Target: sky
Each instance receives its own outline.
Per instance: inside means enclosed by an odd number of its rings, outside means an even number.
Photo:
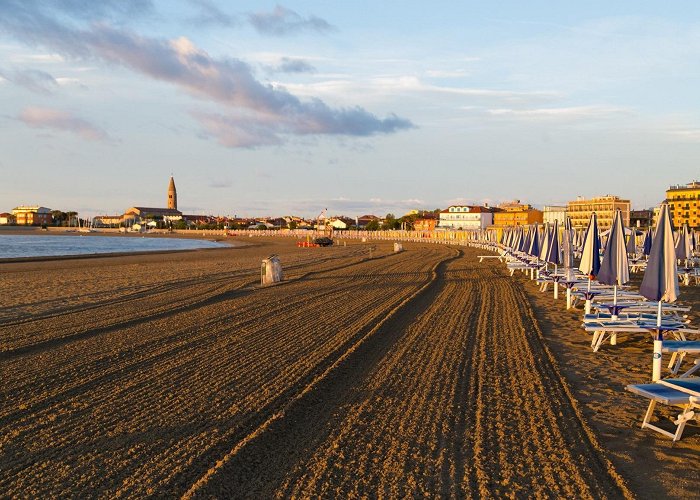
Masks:
[[[185,213],[253,217],[291,214],[315,218],[326,207],[329,215],[402,214],[412,209],[445,208],[452,204],[494,204],[515,199],[538,206],[609,194],[631,199],[633,208],[648,208],[663,200],[667,187],[700,178],[700,2],[635,0],[570,2],[542,1],[286,1],[282,3],[209,0],[0,0],[0,212],[24,203],[92,215],[122,213],[131,206],[165,206],[169,176],[174,175],[178,190],[178,208]]]

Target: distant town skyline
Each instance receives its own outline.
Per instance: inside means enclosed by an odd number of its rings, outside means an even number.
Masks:
[[[693,1],[647,2],[543,2],[400,2],[227,2],[210,0],[150,1],[127,0],[73,1],[5,0],[0,6],[0,197],[4,211],[26,203],[96,215],[121,213],[130,206],[163,206],[163,180],[174,174],[178,187],[178,207],[185,213],[248,217],[291,214],[314,218],[321,210],[349,216],[441,208],[456,204],[497,204],[514,198],[540,207],[609,194],[632,200],[633,209],[657,206],[670,186],[698,179],[700,150],[700,98],[696,91],[700,70],[700,5]]]

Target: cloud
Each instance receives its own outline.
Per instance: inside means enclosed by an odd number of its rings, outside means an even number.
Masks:
[[[108,140],[109,138],[105,131],[85,120],[69,112],[59,110],[51,108],[33,107],[26,107],[17,117],[18,120],[33,128],[45,128],[74,133],[87,140],[95,141]]]
[[[700,143],[700,129],[696,128],[689,128],[685,129],[678,128],[674,129],[666,130],[665,132],[669,138],[679,142]]]
[[[214,179],[210,180],[209,184],[209,187],[214,188],[227,188],[232,186],[233,184],[231,180],[229,179],[224,179],[218,178],[220,179]]]
[[[604,120],[632,115],[632,111],[626,108],[591,105],[589,106],[555,107],[523,109],[503,108],[481,110],[474,107],[469,110],[478,113],[482,113],[495,118],[511,120],[526,121],[549,122],[565,122],[569,123],[573,122],[597,120]]]
[[[27,69],[25,70],[16,70],[10,73],[0,71],[0,76],[9,81],[15,84],[25,88],[33,92],[43,94],[50,94],[59,87],[59,82],[53,76],[46,72],[33,69]]]
[[[232,147],[248,147],[282,143],[284,135],[333,135],[368,136],[383,133],[390,133],[414,127],[409,120],[392,115],[382,119],[359,107],[332,108],[319,99],[313,98],[303,101],[286,90],[262,83],[256,79],[250,66],[239,59],[214,59],[186,38],[166,40],[147,37],[119,29],[102,22],[92,23],[88,29],[80,30],[58,22],[58,16],[47,17],[42,11],[29,9],[34,3],[13,2],[0,21],[0,25],[23,40],[49,46],[66,55],[81,59],[97,59],[119,65],[148,76],[177,86],[192,95],[224,106],[229,112],[216,114],[199,112],[193,114],[209,134],[217,137],[220,143]],[[278,7],[284,20],[292,17],[288,10]]]
[[[339,109],[331,109],[319,100],[308,104],[309,110],[302,116],[292,115],[287,117],[281,116],[256,116],[246,113],[233,113],[226,115],[194,111],[190,114],[200,123],[206,132],[221,144],[227,147],[251,147],[280,144],[283,142],[281,135],[338,135],[369,136],[381,133],[389,133],[415,127],[410,121],[391,115],[384,119],[380,119],[359,107]]]
[[[231,27],[239,24],[239,20],[235,17],[224,12],[211,2],[208,0],[189,0],[191,4],[195,6],[198,10],[198,14],[190,19],[190,21],[203,26],[214,25],[218,25],[226,27]]]
[[[268,66],[268,69],[273,72],[280,73],[312,73],[316,71],[315,67],[306,61],[302,59],[283,57],[277,66]]]
[[[278,36],[284,36],[304,31],[310,31],[320,33],[324,33],[336,30],[333,26],[326,21],[315,16],[311,16],[304,18],[296,12],[279,5],[277,5],[273,11],[252,13],[248,15],[248,20],[258,32],[265,35]]]

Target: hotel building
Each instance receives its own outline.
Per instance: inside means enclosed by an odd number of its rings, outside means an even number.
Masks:
[[[16,225],[35,225],[52,224],[52,214],[49,208],[38,206],[18,206],[12,210],[12,215],[15,219]]]
[[[625,200],[613,195],[607,195],[605,196],[587,199],[578,196],[577,200],[568,202],[567,207],[567,215],[571,218],[572,228],[587,228],[592,211],[597,214],[598,225],[601,230],[605,230],[611,228],[616,209],[620,209],[624,226],[629,227],[630,223],[630,200]]]
[[[435,229],[484,229],[493,224],[493,217],[494,215],[490,209],[486,207],[476,206],[450,206],[448,209],[441,211],[439,215],[439,222]]]
[[[513,201],[500,204],[493,215],[493,225],[497,227],[520,226],[543,222],[543,212],[534,208],[528,204],[521,204],[518,199]]]
[[[685,222],[692,228],[700,228],[700,218],[698,213],[700,202],[700,182],[694,181],[684,186],[682,185],[671,186],[666,192],[666,201],[668,205],[673,224],[675,228],[680,228]]]

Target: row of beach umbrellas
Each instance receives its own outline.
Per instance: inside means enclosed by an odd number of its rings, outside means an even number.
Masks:
[[[643,251],[649,257],[640,288],[640,294],[648,300],[658,302],[657,321],[657,331],[654,342],[654,352],[660,354],[663,340],[661,327],[662,303],[671,303],[677,300],[679,292],[677,261],[691,258],[695,247],[692,233],[685,224],[675,239],[667,204],[662,204],[657,225],[654,234],[650,229],[645,235]],[[621,212],[617,210],[601,256],[601,242],[596,213],[592,214],[581,244],[581,258],[578,270],[588,277],[588,290],[593,279],[614,288],[614,304],[617,304],[617,288],[629,282],[629,253],[634,255],[636,249],[633,245],[634,231],[626,241]],[[567,219],[562,233],[561,260],[559,257],[557,225],[543,232],[543,246],[549,250],[538,254],[538,232],[536,224],[525,234],[520,230],[516,229],[504,237],[503,244],[537,257],[542,256],[544,261],[555,264],[563,264],[565,272],[573,272],[574,264],[574,234]],[[653,380],[658,379],[661,369],[661,356],[654,355]],[[520,238],[524,239],[530,246],[521,244]]]

